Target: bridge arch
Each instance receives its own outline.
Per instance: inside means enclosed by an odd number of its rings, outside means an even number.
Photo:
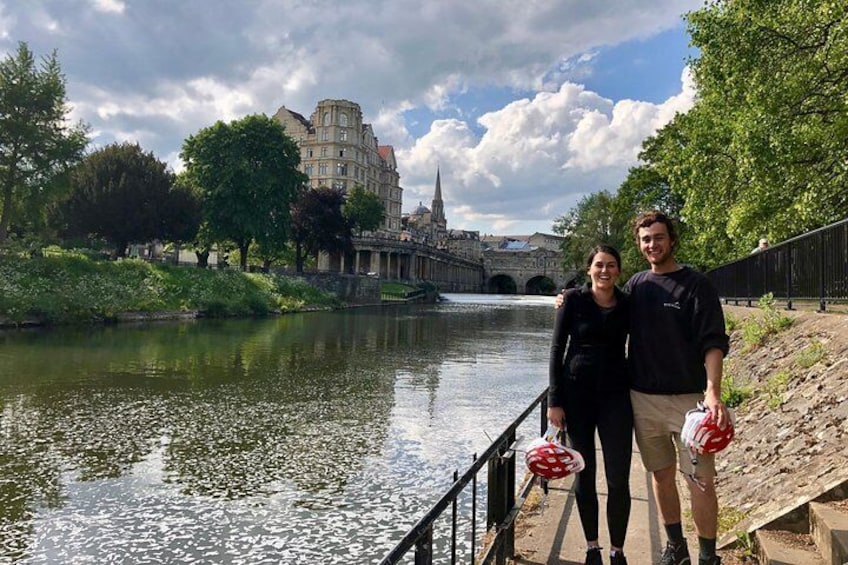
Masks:
[[[488,294],[517,294],[519,290],[515,280],[509,275],[505,274],[497,274],[488,278],[485,289]]]
[[[536,275],[527,280],[524,286],[524,294],[531,295],[554,295],[559,290],[556,282],[550,276],[544,275]]]

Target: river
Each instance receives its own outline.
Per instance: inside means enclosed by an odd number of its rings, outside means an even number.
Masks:
[[[376,563],[450,486],[454,470],[463,471],[545,387],[553,312],[551,297],[446,295],[447,301],[434,305],[398,306],[288,315],[266,320],[211,320],[0,332],[0,563],[42,564],[167,563],[299,564]],[[520,430],[527,442],[538,429]],[[469,551],[467,534],[461,541],[460,553]]]

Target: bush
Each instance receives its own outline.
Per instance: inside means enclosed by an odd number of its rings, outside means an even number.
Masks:
[[[0,317],[17,324],[30,319],[49,324],[61,324],[109,320],[124,312],[201,311],[208,316],[263,316],[274,310],[289,311],[312,305],[328,308],[339,306],[339,301],[334,295],[315,289],[303,280],[267,274],[244,273],[234,270],[213,270],[152,264],[139,260],[95,261],[78,254],[25,259],[18,256],[0,256]]]
[[[775,307],[774,299],[772,294],[768,293],[759,299],[758,304],[762,314],[758,317],[752,317],[745,320],[742,324],[743,341],[750,347],[757,347],[764,344],[768,337],[786,329],[792,325],[793,319],[782,314]]]

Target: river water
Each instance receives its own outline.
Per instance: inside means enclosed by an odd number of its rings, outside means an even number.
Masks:
[[[0,563],[45,564],[126,563],[353,564],[377,562],[450,486],[454,470],[465,471],[474,452],[483,452],[545,387],[553,315],[552,298],[480,295],[447,295],[448,301],[435,305],[402,306],[288,315],[269,320],[197,321],[0,333]],[[463,494],[461,523],[467,522],[470,492]],[[519,432],[527,442],[538,430],[528,424]],[[462,534],[460,556],[468,553],[469,535]]]

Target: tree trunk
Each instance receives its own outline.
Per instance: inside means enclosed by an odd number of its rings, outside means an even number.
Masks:
[[[239,244],[240,258],[240,267],[243,272],[247,272],[247,259],[248,251],[250,242],[248,242]]]
[[[302,246],[300,242],[296,242],[295,248],[296,270],[296,274],[303,274],[304,258],[302,250]]]
[[[210,249],[206,249],[204,250],[196,250],[195,253],[197,257],[197,266],[200,268],[208,268],[208,259],[210,255]]]
[[[5,243],[8,236],[8,230],[10,223],[12,211],[12,186],[13,178],[7,179],[6,184],[3,189],[3,195],[2,216],[0,216],[0,244]],[[11,170],[10,175],[14,174]]]

